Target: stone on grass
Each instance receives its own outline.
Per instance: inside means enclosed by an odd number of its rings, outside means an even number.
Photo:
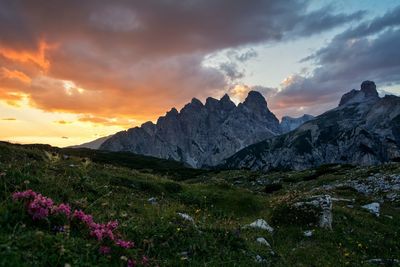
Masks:
[[[148,202],[153,205],[156,205],[157,203],[157,198],[153,197],[152,197],[148,199]]]
[[[303,232],[303,235],[306,237],[311,237],[313,234],[313,230],[307,230]]]
[[[260,255],[256,255],[255,260],[256,263],[263,263],[267,262],[267,260],[262,258]]]
[[[176,213],[182,218],[187,221],[189,221],[193,223],[194,223],[194,219],[190,216],[189,215],[184,213],[178,213],[180,212]]]
[[[248,225],[247,226],[247,227],[256,228],[264,230],[266,230],[271,233],[273,233],[274,229],[264,220],[262,219],[258,219],[252,223]]]
[[[319,211],[319,227],[327,229],[332,229],[332,222],[333,218],[332,211],[332,199],[330,195],[320,195],[318,196],[314,196],[307,200],[308,201],[298,202],[293,205],[298,208],[305,207],[313,207],[318,209]]]
[[[380,204],[378,202],[374,202],[363,206],[361,207],[367,210],[371,213],[378,217],[380,216]]]
[[[268,247],[272,247],[271,246],[267,240],[263,237],[260,237],[255,240],[259,243],[259,244],[264,245]]]

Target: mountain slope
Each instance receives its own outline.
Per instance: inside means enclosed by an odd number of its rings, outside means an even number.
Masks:
[[[89,142],[83,143],[79,145],[72,146],[69,148],[82,148],[95,149],[99,149],[102,144],[112,136],[104,136]]]
[[[361,90],[353,90],[343,96],[338,107],[323,114],[304,124],[297,129],[286,134],[263,141],[245,148],[226,160],[223,166],[227,168],[246,168],[265,171],[278,168],[293,169],[303,169],[328,163],[345,163],[367,165],[379,164],[390,161],[400,160],[400,97],[389,95],[379,99],[375,84],[369,81],[364,81],[361,86]]]
[[[168,159],[172,159],[184,162],[194,167],[211,166],[217,165],[223,160],[246,146],[265,139],[280,134],[280,125],[274,114],[270,112],[263,96],[259,92],[251,91],[243,103],[236,106],[227,95],[218,100],[211,98],[207,98],[205,105],[195,98],[179,112],[174,108],[163,117],[159,118],[156,124],[150,122],[144,123],[141,127],[137,127],[115,134],[101,145],[99,149],[114,151],[126,151]]]
[[[282,133],[286,133],[291,131],[297,128],[301,125],[310,120],[314,119],[314,116],[308,114],[304,114],[303,116],[297,118],[289,117],[291,116],[286,116],[282,117],[282,120],[280,124]]]

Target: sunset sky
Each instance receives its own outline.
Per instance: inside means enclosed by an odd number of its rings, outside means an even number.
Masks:
[[[60,146],[79,144],[135,126],[149,120],[155,120],[173,107],[180,108],[194,97],[203,101],[209,96],[218,98],[227,93],[237,102],[243,100],[249,90],[257,90],[264,94],[270,108],[279,118],[284,115],[298,116],[306,113],[317,115],[337,105],[342,94],[360,85],[363,80],[374,80],[381,94],[400,94],[400,3],[396,0],[337,0],[333,1],[305,0],[272,1],[212,0],[148,0],[144,1],[74,0],[0,0],[0,140],[24,143],[47,143]]]

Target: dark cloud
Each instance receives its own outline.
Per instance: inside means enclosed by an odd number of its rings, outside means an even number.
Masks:
[[[234,62],[224,62],[219,65],[219,69],[224,73],[231,83],[232,82],[233,82],[244,77],[245,73],[237,68],[239,68],[237,64]]]
[[[249,60],[258,56],[258,52],[251,48],[242,52],[239,52],[235,50],[231,50],[227,52],[227,56],[232,60],[235,60],[242,63],[249,61]]]
[[[56,0],[51,1],[43,0],[31,1],[27,0],[5,1],[0,2],[1,8],[0,19],[3,23],[1,30],[3,36],[20,41],[22,36],[29,38],[25,41],[32,41],[32,36],[42,37],[62,44],[64,40],[79,39],[89,39],[102,48],[113,49],[130,47],[130,54],[138,56],[143,55],[189,53],[203,51],[213,51],[219,49],[263,41],[278,40],[284,37],[311,35],[332,28],[360,17],[360,13],[348,14],[332,14],[331,10],[324,8],[316,11],[308,12],[308,1],[301,0],[273,1],[254,0],[250,5],[247,1],[235,0],[230,1],[218,0],[206,1],[202,0],[180,1],[134,1],[122,0],[118,1],[92,0],[81,1],[75,0],[66,1]],[[127,51],[113,51],[115,55],[126,56]]]
[[[400,25],[400,8],[398,7],[382,16],[345,31],[335,36],[329,44],[304,60],[314,60],[317,66],[310,76],[304,77],[300,75],[294,75],[285,82],[281,91],[276,94],[275,99],[277,103],[277,107],[285,108],[291,105],[300,106],[307,106],[319,104],[325,104],[329,106],[336,105],[341,95],[353,88],[358,88],[363,80],[373,80],[377,83],[378,88],[391,84],[400,84],[400,29],[396,26]]]
[[[308,18],[303,21],[303,22],[296,25],[293,31],[293,35],[304,36],[313,34],[317,32],[321,32],[327,29],[333,28],[341,24],[348,22],[361,20],[364,16],[366,12],[364,11],[360,11],[353,13],[349,15],[345,14],[339,14],[333,15],[331,14],[332,6],[328,6],[308,13]]]
[[[41,0],[0,0],[0,66],[3,73],[0,77],[0,98],[13,103],[27,95],[31,104],[44,110],[80,113],[101,118],[121,116],[143,119],[155,118],[173,105],[179,106],[193,97],[204,97],[226,86],[226,80],[221,71],[232,80],[243,78],[243,73],[235,63],[227,63],[219,70],[202,65],[205,55],[224,49],[244,48],[251,44],[292,39],[312,35],[360,18],[362,13],[341,14],[325,8],[314,11],[308,11],[310,1],[304,0],[272,1],[255,0],[250,3],[246,1],[203,0],[177,1],[167,0],[131,1],[85,0],[53,1]],[[244,62],[256,56],[255,50],[250,50],[235,55],[236,62]],[[71,80],[74,84],[64,84]]]

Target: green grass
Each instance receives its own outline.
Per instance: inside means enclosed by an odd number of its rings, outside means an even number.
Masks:
[[[357,199],[353,209],[340,202],[334,204],[334,214],[333,231],[325,230],[309,225],[307,220],[295,221],[288,205],[297,200],[322,192],[320,186],[352,177],[362,179],[375,172],[400,173],[400,165],[386,165],[381,167],[361,168],[346,166],[323,166],[317,169],[300,172],[274,172],[265,174],[247,171],[206,171],[189,169],[177,163],[132,155],[80,150],[76,151],[57,149],[46,146],[23,146],[0,143],[0,185],[0,266],[63,266],[67,263],[73,266],[126,266],[119,256],[101,256],[96,241],[77,232],[55,234],[45,222],[33,222],[20,204],[12,201],[11,196],[13,192],[30,188],[52,198],[57,202],[68,202],[75,208],[93,214],[96,221],[103,222],[118,219],[122,236],[135,242],[136,248],[126,255],[147,255],[153,263],[162,266],[264,266],[255,262],[255,256],[259,255],[268,260],[270,266],[367,266],[364,261],[374,258],[400,258],[400,224],[399,203],[384,203],[381,212],[394,218],[376,217],[358,207],[374,199],[345,188],[338,189],[332,192],[333,196]],[[275,228],[274,234],[255,229],[245,229],[241,227],[261,217]],[[264,185],[257,183],[259,179],[282,183],[282,189],[268,194],[263,193]],[[267,248],[255,242],[258,237],[265,237],[271,245],[274,254]],[[195,224],[182,220],[176,212],[186,213],[194,218]],[[303,230],[315,229],[313,237],[303,237]],[[147,202],[149,197],[157,197],[157,206]]]

